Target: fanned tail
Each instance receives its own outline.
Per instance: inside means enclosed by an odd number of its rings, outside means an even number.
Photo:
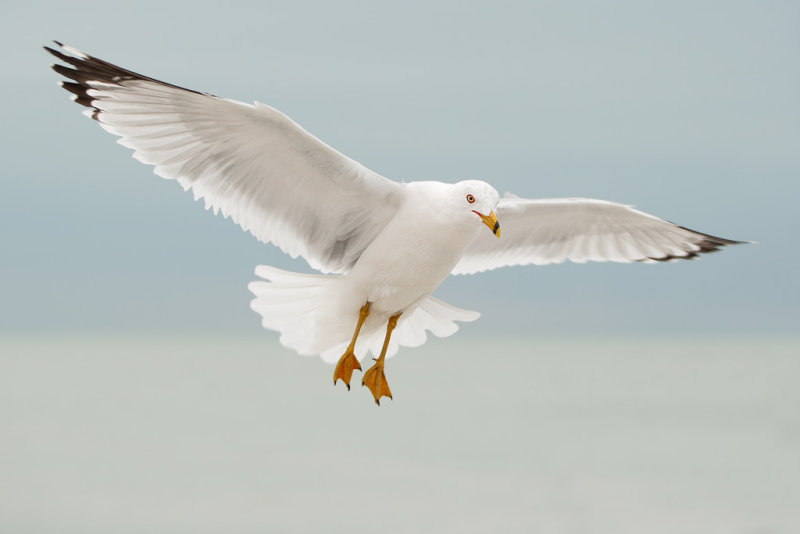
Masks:
[[[325,301],[323,293],[328,285],[336,282],[339,277],[331,275],[316,275],[295,273],[281,270],[270,266],[259,265],[254,273],[265,280],[251,282],[247,287],[257,297],[251,301],[251,308],[262,317],[262,326],[266,329],[280,332],[280,343],[302,355],[309,356],[317,354],[332,344],[339,344],[342,339],[320,339],[318,332],[320,315],[324,315],[324,310],[319,310]]]
[[[251,302],[251,308],[261,316],[264,328],[280,332],[280,343],[304,356],[319,354],[328,363],[335,363],[345,350],[355,327],[361,302],[343,303],[342,295],[337,295],[336,286],[342,276],[303,274],[285,271],[269,266],[261,265],[256,268],[256,273],[262,280],[251,282],[248,287],[256,297]],[[458,308],[429,296],[403,313],[393,334],[387,352],[387,357],[393,356],[401,346],[415,347],[426,343],[428,331],[438,337],[448,337],[459,329],[457,322],[470,322],[480,317],[479,313]],[[357,341],[355,353],[362,360],[370,351],[374,357],[379,354],[384,340],[386,318],[372,315],[366,322]]]
[[[462,309],[453,306],[433,297],[429,296],[424,299],[415,308],[408,310],[400,317],[398,324],[391,337],[386,356],[388,358],[394,356],[398,351],[400,346],[413,347],[422,346],[427,340],[427,332],[441,338],[450,336],[459,330],[459,326],[456,321],[465,322],[470,322],[479,318],[481,313]],[[362,330],[357,342],[355,351],[360,360],[369,352],[376,358],[380,353],[385,335],[385,321],[367,331]],[[334,365],[348,344],[349,340],[320,353],[321,359]]]

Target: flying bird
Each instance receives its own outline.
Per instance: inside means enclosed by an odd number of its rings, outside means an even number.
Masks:
[[[154,167],[155,174],[175,181],[205,202],[205,207],[230,218],[262,242],[274,244],[293,258],[300,256],[322,274],[298,274],[263,265],[254,270],[259,279],[248,286],[255,296],[251,303],[266,328],[280,333],[280,343],[302,355],[317,355],[334,366],[333,383],[342,380],[349,391],[352,375],[368,352],[377,357],[361,379],[378,405],[382,397],[393,397],[384,373],[385,360],[403,346],[414,347],[425,343],[428,332],[443,338],[457,332],[457,323],[477,320],[479,313],[454,307],[430,296],[448,275],[477,273],[506,266],[590,261],[645,262],[687,259],[740,242],[707,235],[671,223],[622,204],[595,199],[526,199],[508,195],[502,198],[487,182],[472,180],[451,184],[435,181],[400,183],[384,178],[326,145],[279,111],[262,103],[248,104],[186,89],[129,71],[55,41],[57,46],[44,48],[62,62],[51,67],[68,81],[59,82],[75,102],[88,108],[83,112],[134,152],[133,157]]]

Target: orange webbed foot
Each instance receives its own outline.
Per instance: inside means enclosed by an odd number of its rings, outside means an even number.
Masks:
[[[354,370],[361,370],[361,367],[353,352],[352,348],[348,348],[348,350],[342,355],[337,364],[334,371],[333,378],[334,386],[340,378],[342,380],[350,391],[350,383]]]
[[[380,398],[384,396],[388,397],[392,400],[392,395],[385,377],[382,358],[380,359],[375,359],[376,363],[365,372],[362,382],[362,386],[367,386],[371,392],[377,405],[380,405]]]

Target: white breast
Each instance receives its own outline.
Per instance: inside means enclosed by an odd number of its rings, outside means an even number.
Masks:
[[[481,228],[478,224],[471,225],[449,215],[439,190],[430,186],[420,187],[409,183],[409,195],[398,213],[361,256],[350,273],[345,276],[345,282],[352,290],[373,303],[373,310],[391,315],[409,308],[428,295],[445,279],[462,256],[465,249]],[[444,187],[450,184],[436,184]]]

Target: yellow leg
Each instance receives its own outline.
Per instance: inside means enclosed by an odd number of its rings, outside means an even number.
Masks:
[[[366,302],[360,310],[358,322],[350,344],[345,352],[340,358],[334,370],[333,379],[335,385],[339,379],[342,379],[346,385],[348,390],[350,390],[350,382],[352,374],[355,369],[361,370],[361,367],[354,354],[354,347],[361,328],[369,313],[370,306],[371,302]]]
[[[392,399],[392,395],[385,377],[384,370],[384,362],[387,349],[391,335],[402,312],[391,317],[388,321],[386,335],[380,355],[377,359],[373,359],[376,363],[369,369],[365,372],[362,382],[362,386],[367,386],[372,393],[377,405],[380,405],[380,397],[386,396]]]

